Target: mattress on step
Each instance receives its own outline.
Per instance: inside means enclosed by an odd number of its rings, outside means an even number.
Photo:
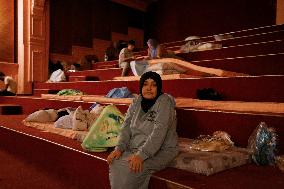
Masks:
[[[23,121],[23,124],[26,126],[35,128],[43,131],[52,133],[56,134],[69,138],[76,140],[80,142],[84,142],[83,141],[88,132],[86,131],[76,131],[69,129],[55,128],[53,122],[45,123],[35,122],[31,122]]]
[[[209,176],[210,175],[229,169],[250,163],[251,160],[249,151],[245,148],[233,147],[227,150],[220,152],[207,152],[191,150],[188,145],[194,140],[182,138],[179,138],[179,142],[178,144],[180,153],[173,162],[172,167],[192,172]]]
[[[256,113],[260,113],[279,114],[284,114],[284,103],[272,102],[254,102],[232,101],[221,101],[203,100],[188,98],[176,98],[176,107],[183,108],[190,108],[207,109],[211,110],[232,111],[237,112]]]
[[[96,95],[83,95],[82,98],[83,101],[86,102],[95,102],[99,103],[114,104],[131,104],[133,100],[133,98],[109,98],[104,96]]]
[[[65,95],[49,94],[41,94],[41,97],[45,99],[48,99],[61,100],[77,101],[81,101],[82,99],[82,95]]]
[[[284,103],[272,102],[253,102],[231,101],[221,101],[203,100],[188,98],[183,98],[177,97],[179,98],[175,98],[177,108],[192,108],[212,110],[225,111],[243,112],[250,113],[258,113],[279,114],[284,114]],[[65,96],[61,96],[54,94],[42,94],[41,97],[45,99],[63,100],[76,101],[93,102],[111,104],[124,104],[128,105],[132,103],[133,99],[131,98],[109,98],[104,96],[98,95],[83,95]]]
[[[105,103],[108,104],[131,104],[133,100],[133,98],[110,98],[100,95],[74,95],[62,96],[54,94],[43,94],[40,96],[44,99],[59,100],[80,101],[89,102]]]
[[[170,74],[166,75],[161,75],[161,79],[164,80],[171,80],[185,78],[196,78],[196,76],[189,75],[185,74]],[[124,77],[114,77],[114,80],[129,81],[138,81],[140,80],[140,76],[126,76]]]

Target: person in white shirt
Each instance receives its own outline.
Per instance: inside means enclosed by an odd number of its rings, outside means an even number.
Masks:
[[[135,47],[135,41],[131,40],[128,43],[128,44],[127,48],[124,48],[120,51],[119,56],[119,67],[122,68],[123,68],[121,76],[124,77],[122,76],[127,76],[128,72],[130,68],[130,61],[134,60],[135,58],[135,56],[133,54],[133,50]]]
[[[15,96],[17,91],[17,84],[15,80],[11,77],[9,76],[5,76],[5,74],[1,72],[0,73],[0,80],[3,81],[5,86],[3,90],[2,88],[0,91],[0,96]]]

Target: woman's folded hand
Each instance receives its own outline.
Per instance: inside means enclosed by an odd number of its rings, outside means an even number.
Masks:
[[[122,153],[120,150],[116,149],[117,150],[112,151],[107,158],[107,163],[110,164],[112,163],[113,159],[119,159],[121,157]]]
[[[141,173],[143,169],[143,162],[142,158],[138,155],[134,155],[136,154],[129,156],[127,160],[128,160],[129,164],[129,166],[130,172],[139,173]]]

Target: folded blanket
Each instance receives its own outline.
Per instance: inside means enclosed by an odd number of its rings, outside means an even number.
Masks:
[[[192,172],[209,176],[210,175],[229,169],[240,166],[245,164],[250,163],[251,160],[250,151],[244,148],[231,147],[230,149],[220,152],[208,152],[198,151],[190,149],[190,145],[193,140],[185,138],[179,138],[178,146],[179,148],[179,154],[173,162],[171,166],[176,168],[181,169]]]
[[[165,63],[174,64],[186,70],[186,74],[199,76],[203,77],[204,76],[213,76],[228,77],[243,76],[247,76],[247,74],[233,72],[220,69],[211,68],[199,66],[192,64],[192,63],[177,59],[171,58],[163,58],[161,59],[157,59],[149,60],[148,63],[150,66],[156,64],[161,63]]]

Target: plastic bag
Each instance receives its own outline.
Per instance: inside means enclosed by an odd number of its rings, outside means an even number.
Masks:
[[[284,173],[284,155],[276,157],[276,164],[280,170]]]
[[[276,142],[277,136],[275,130],[272,128],[268,128],[268,127],[265,122],[261,122],[251,135],[248,142],[248,148],[252,150],[252,158],[254,162],[258,165],[273,165],[275,162]]]
[[[49,81],[48,79],[48,82],[59,82],[66,81],[66,77],[65,76],[64,71],[63,71],[60,69],[59,69],[55,71],[51,74]]]
[[[89,132],[81,145],[83,148],[89,151],[98,152],[106,151],[108,147],[115,147],[118,141],[118,136],[120,132],[122,124],[123,124],[124,120],[124,115],[113,105],[107,105],[103,110],[100,115],[95,122],[91,127]]]
[[[127,87],[124,87],[120,88],[115,88],[110,91],[109,92],[106,96],[106,97],[113,98],[133,98],[133,96],[131,92],[129,91]]]

